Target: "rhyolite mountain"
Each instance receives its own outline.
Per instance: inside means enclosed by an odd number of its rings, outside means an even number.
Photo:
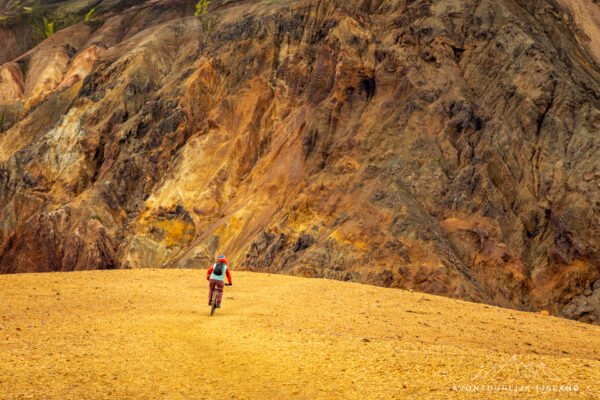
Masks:
[[[555,315],[600,323],[600,6],[592,0],[316,0],[212,1],[207,7],[188,1],[0,1],[0,273],[87,269],[158,267],[207,267],[219,252],[227,255],[234,268],[346,280],[417,290],[526,310],[548,310]]]

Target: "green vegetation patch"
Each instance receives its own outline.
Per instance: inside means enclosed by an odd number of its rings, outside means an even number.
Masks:
[[[202,14],[207,14],[208,10],[208,5],[210,5],[212,1],[204,0],[199,0],[197,4],[196,5],[196,10],[194,14],[196,16]]]
[[[89,22],[90,21],[92,16],[95,11],[95,8],[93,8],[85,15],[84,20],[85,22]]]
[[[45,17],[43,17],[44,27],[44,34],[46,37],[47,38],[51,37],[54,33],[54,24],[53,22],[49,22]]]

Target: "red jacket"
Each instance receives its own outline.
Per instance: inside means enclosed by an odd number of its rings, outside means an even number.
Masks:
[[[226,270],[226,275],[230,285],[231,283],[232,285],[232,281],[229,267],[227,267]],[[211,266],[207,272],[207,279],[208,281],[215,265],[214,263],[213,266]]]

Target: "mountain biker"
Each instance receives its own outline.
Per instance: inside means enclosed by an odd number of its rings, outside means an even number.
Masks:
[[[227,265],[227,261],[225,255],[220,255],[216,263],[211,266],[207,272],[207,279],[210,282],[209,287],[209,301],[208,305],[212,306],[212,300],[213,292],[217,287],[216,307],[220,309],[220,305],[222,298],[224,286],[224,276],[226,275],[229,282],[229,286],[232,286],[232,281],[230,271]]]

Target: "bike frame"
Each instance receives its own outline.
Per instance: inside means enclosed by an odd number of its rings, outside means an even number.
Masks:
[[[213,288],[212,303],[210,315],[212,316],[214,314],[216,307],[216,301],[218,293],[218,292],[220,289],[215,285],[214,290]]]

